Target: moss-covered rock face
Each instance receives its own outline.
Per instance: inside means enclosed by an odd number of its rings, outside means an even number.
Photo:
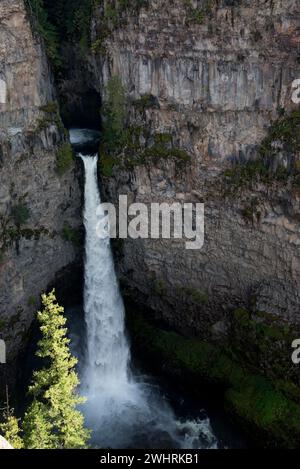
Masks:
[[[230,346],[228,346],[228,351],[234,359],[244,361],[251,369],[258,370],[271,380],[277,389],[283,392],[287,397],[295,400],[300,403],[300,371],[298,366],[292,364],[291,357],[292,350],[291,345],[294,340],[300,337],[300,332],[299,327],[294,327],[290,324],[284,322],[277,316],[264,312],[255,312],[251,313],[243,309],[238,309],[232,314],[231,321]]]
[[[258,444],[267,447],[274,447],[295,448],[300,446],[300,398],[298,394],[299,388],[294,379],[298,376],[298,370],[294,369],[294,377],[287,375],[287,380],[283,381],[283,362],[273,368],[272,373],[262,373],[257,361],[272,351],[267,344],[274,344],[274,354],[279,341],[288,341],[289,334],[285,330],[281,330],[273,325],[269,327],[252,321],[248,312],[240,310],[235,315],[228,344],[223,346],[194,339],[186,338],[174,332],[161,329],[147,322],[141,315],[131,312],[127,315],[129,328],[134,346],[166,373],[189,383],[193,391],[198,395],[205,384],[218,388],[224,396],[224,405],[227,410],[240,424]],[[292,369],[291,357],[283,352],[281,357],[285,357],[285,370]],[[261,346],[256,351],[258,335]],[[247,339],[242,350],[240,348],[246,335]],[[250,343],[252,343],[251,349],[248,353]],[[277,349],[277,356],[281,355]],[[250,327],[252,332],[248,335]]]
[[[258,151],[258,156],[255,160],[251,160],[244,164],[239,163],[231,168],[224,171],[225,178],[230,184],[233,193],[239,188],[251,187],[259,182],[269,186],[275,182],[283,184],[290,183],[292,187],[299,187],[300,174],[299,173],[299,161],[300,135],[299,131],[300,127],[300,110],[295,110],[286,115],[284,109],[282,114],[269,127],[267,135],[262,141]]]

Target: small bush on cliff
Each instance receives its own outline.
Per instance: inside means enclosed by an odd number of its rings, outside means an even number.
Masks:
[[[62,229],[61,235],[64,240],[68,242],[71,242],[74,246],[78,247],[81,243],[81,239],[79,231],[73,228],[69,223],[70,222],[65,221],[63,227],[63,231]]]
[[[13,206],[11,214],[17,227],[19,227],[25,224],[28,220],[30,216],[30,212],[25,202],[21,202],[14,206]]]
[[[251,187],[253,183],[258,182],[269,184],[273,183],[274,181],[287,183],[289,179],[294,186],[298,186],[300,175],[300,166],[296,156],[300,150],[300,109],[287,114],[281,112],[277,120],[272,122],[267,135],[263,140],[258,151],[258,158],[255,160],[251,160],[244,164],[238,164],[225,171],[224,175],[230,184],[232,189],[236,189],[242,187]],[[288,169],[280,163],[280,155],[287,156],[291,163]]]
[[[9,401],[8,388],[6,385],[6,404],[3,410],[3,421],[0,425],[0,430],[4,437],[10,444],[15,449],[22,449],[24,446],[22,439],[20,436],[20,431],[19,420],[14,415],[14,410],[10,408]]]
[[[106,176],[111,176],[113,167],[117,161],[117,156],[122,150],[124,142],[125,106],[126,102],[124,89],[121,81],[118,76],[113,76],[108,81],[106,89],[106,97],[103,108],[104,121],[103,125],[102,140],[100,147],[101,158],[100,162],[102,173]]]
[[[71,145],[68,143],[63,143],[59,148],[57,152],[57,171],[59,175],[63,175],[64,173],[70,169],[73,163],[73,151]]]
[[[118,76],[112,76],[107,83],[106,92],[106,97],[104,105],[104,114],[103,137],[103,142],[105,149],[112,153],[120,151],[123,141],[125,114],[125,106],[126,102],[124,89],[121,80]]]
[[[4,263],[5,259],[5,252],[4,248],[0,248],[0,266]]]

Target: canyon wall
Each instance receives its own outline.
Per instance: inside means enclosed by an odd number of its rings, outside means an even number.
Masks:
[[[292,323],[300,323],[299,191],[288,178],[283,182],[276,178],[267,182],[254,179],[246,184],[233,184],[225,175],[239,164],[257,160],[261,143],[268,134],[271,123],[285,110],[286,116],[299,108],[292,101],[292,81],[300,77],[299,55],[300,41],[299,2],[295,0],[193,1],[189,2],[152,0],[133,12],[118,10],[119,21],[112,24],[113,13],[104,15],[112,2],[102,2],[94,11],[92,26],[94,85],[105,99],[105,88],[111,77],[116,75],[121,78],[127,97],[128,125],[135,129],[147,129],[139,135],[140,146],[151,146],[156,135],[169,135],[174,145],[190,155],[190,160],[180,167],[173,160],[141,161],[130,166],[114,167],[111,177],[102,177],[103,190],[107,199],[117,201],[118,194],[127,194],[130,202],[205,202],[205,244],[200,251],[186,250],[182,240],[126,240],[117,246],[119,272],[124,291],[159,313],[168,322],[180,330],[207,336],[223,334],[232,310],[240,306],[267,312]],[[290,172],[298,165],[299,151],[278,151],[272,163]],[[276,147],[276,139],[269,144]],[[299,126],[295,131],[299,138]]]
[[[34,31],[34,20],[28,16],[22,0],[1,0],[0,5],[0,203],[0,337],[6,341],[8,363],[13,362],[17,354],[21,349],[39,304],[39,296],[53,281],[57,273],[75,260],[77,253],[76,248],[69,241],[71,230],[77,229],[81,222],[80,206],[81,198],[73,164],[70,160],[70,149],[66,140],[66,135],[55,104],[55,93],[51,72],[44,51],[43,44]],[[6,373],[6,367],[2,365],[0,371],[2,375]],[[66,158],[69,163],[64,165]]]

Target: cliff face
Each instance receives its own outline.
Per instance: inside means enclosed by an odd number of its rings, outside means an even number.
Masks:
[[[0,337],[6,341],[8,362],[13,361],[23,344],[27,332],[39,303],[39,296],[53,280],[56,273],[75,260],[76,252],[72,244],[64,240],[61,233],[66,223],[75,228],[80,224],[80,194],[74,171],[71,167],[62,174],[58,174],[58,156],[68,152],[64,131],[58,112],[54,104],[55,96],[50,70],[44,52],[43,47],[37,36],[33,34],[23,1],[19,0],[1,0],[0,5],[0,202]]]
[[[94,67],[95,87],[102,93],[111,75],[121,76],[128,100],[129,125],[136,128],[143,126],[151,134],[168,134],[176,145],[191,155],[191,159],[180,172],[173,161],[135,165],[133,169],[115,169],[112,177],[102,179],[106,197],[115,201],[118,194],[129,194],[129,201],[142,202],[205,202],[205,244],[201,251],[186,251],[180,241],[156,240],[125,240],[119,262],[120,274],[137,298],[162,314],[164,318],[181,330],[194,330],[203,335],[225,329],[224,319],[233,308],[244,305],[275,314],[292,322],[299,323],[300,281],[299,230],[299,193],[289,182],[283,183],[275,178],[267,183],[255,180],[244,186],[228,182],[225,170],[235,164],[258,159],[258,150],[272,122],[284,107],[287,114],[298,108],[291,100],[292,81],[299,78],[300,10],[297,0],[184,2],[180,1],[166,2],[158,0],[149,2],[135,13],[119,12],[119,21],[115,27],[108,18],[106,26],[114,32],[104,36],[106,2],[95,10],[93,20]],[[278,151],[272,162],[273,167],[279,164],[289,171],[298,164],[299,153]],[[274,136],[270,146],[277,146]],[[140,142],[146,141],[141,135]]]

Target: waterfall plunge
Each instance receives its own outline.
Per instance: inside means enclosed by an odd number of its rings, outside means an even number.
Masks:
[[[87,358],[86,381],[92,390],[104,385],[112,388],[120,386],[128,381],[128,370],[129,350],[124,329],[124,307],[117,283],[109,239],[99,239],[96,232],[97,222],[103,214],[96,211],[100,206],[100,198],[97,183],[96,171],[97,165],[97,157],[82,157],[84,163],[86,176],[84,221],[86,232],[85,273],[84,307],[87,326]]]
[[[85,198],[84,221],[86,232],[84,306],[87,330],[87,350],[82,379],[82,393],[88,398],[84,408],[87,426],[93,430],[92,445],[97,446],[119,448],[199,448],[216,447],[216,440],[212,433],[208,419],[182,422],[177,420],[169,405],[159,394],[158,388],[150,384],[138,382],[129,371],[130,353],[125,331],[124,318],[124,308],[115,273],[109,239],[100,239],[96,232],[97,221],[102,217],[99,211],[100,198],[97,180],[97,156],[81,156],[85,169]]]

